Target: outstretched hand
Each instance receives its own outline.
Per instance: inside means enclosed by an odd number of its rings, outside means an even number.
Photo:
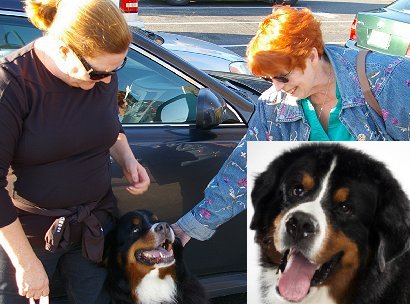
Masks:
[[[191,238],[191,237],[184,232],[176,223],[172,224],[171,223],[171,228],[172,228],[176,236],[177,237],[181,240],[182,246],[184,246],[188,243]]]
[[[150,180],[147,172],[145,168],[134,158],[125,161],[123,169],[123,173],[125,177],[129,183],[129,186],[125,189],[129,192],[134,195],[138,195],[144,193],[148,188],[150,184]]]

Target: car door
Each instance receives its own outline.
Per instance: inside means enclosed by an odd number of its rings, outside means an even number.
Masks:
[[[126,183],[118,166],[113,162],[113,189],[118,199],[121,212],[139,208],[152,210],[161,218],[172,223],[187,212],[202,199],[205,187],[217,172],[245,132],[246,126],[232,107],[228,106],[225,113],[225,122],[210,130],[202,130],[196,127],[196,113],[199,91],[203,86],[190,77],[164,62],[157,57],[135,46],[128,52],[127,65],[119,73],[119,96],[126,99],[127,107],[122,121],[124,129],[131,147],[136,157],[148,170],[151,180],[150,190],[139,196],[132,196],[125,191]],[[193,272],[199,275],[207,275],[227,272],[244,271],[246,266],[246,221],[245,214],[222,226],[214,238],[206,242],[192,241],[187,248],[186,256]]]

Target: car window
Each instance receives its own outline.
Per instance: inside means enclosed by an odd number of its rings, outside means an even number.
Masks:
[[[12,16],[0,16],[0,57],[2,57],[14,50],[18,49],[42,35],[42,32],[36,28],[25,18],[16,17]]]
[[[130,48],[126,66],[118,72],[119,80],[119,90],[118,94],[119,104],[124,105],[120,112],[123,117],[122,124],[196,124],[196,111],[199,89],[181,77],[150,58]],[[41,36],[42,32],[36,28],[24,17],[0,15],[0,58]],[[240,123],[238,115],[228,107],[224,113],[224,124]]]
[[[391,9],[392,9],[405,13],[410,14],[410,1],[396,1],[391,4],[387,6]]]
[[[153,124],[164,123],[195,123],[196,111],[196,106],[198,97],[199,89],[168,69],[142,54],[130,48],[126,65],[122,70],[118,72],[119,82],[119,92],[118,97],[124,99],[120,102],[126,103],[124,111],[123,123]]]

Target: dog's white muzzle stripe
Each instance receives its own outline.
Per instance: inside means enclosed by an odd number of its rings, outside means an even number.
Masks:
[[[324,177],[321,184],[322,184],[321,188],[316,198],[312,201],[306,202],[296,206],[288,211],[283,218],[279,228],[280,246],[284,243],[284,239],[286,235],[286,223],[289,218],[296,212],[302,212],[311,215],[313,219],[317,220],[318,226],[318,231],[313,243],[309,251],[304,253],[308,259],[312,260],[319,252],[325,240],[327,232],[327,221],[325,213],[321,203],[328,189],[330,177],[336,165],[337,158],[333,158],[332,162],[328,171]],[[284,251],[286,248],[278,248],[279,251]]]

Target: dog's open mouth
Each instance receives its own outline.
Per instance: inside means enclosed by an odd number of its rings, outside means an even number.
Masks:
[[[291,302],[301,302],[307,295],[309,293],[310,287],[317,286],[323,283],[329,276],[338,264],[343,254],[342,251],[332,257],[329,261],[321,265],[316,264],[310,261],[301,253],[294,249],[285,251],[278,269],[282,272],[278,281],[277,291],[282,297]]]
[[[167,239],[156,248],[152,249],[141,249],[136,252],[135,256],[137,260],[146,265],[151,266],[158,264],[165,266],[172,264],[174,261],[174,254],[172,248],[172,242]]]

